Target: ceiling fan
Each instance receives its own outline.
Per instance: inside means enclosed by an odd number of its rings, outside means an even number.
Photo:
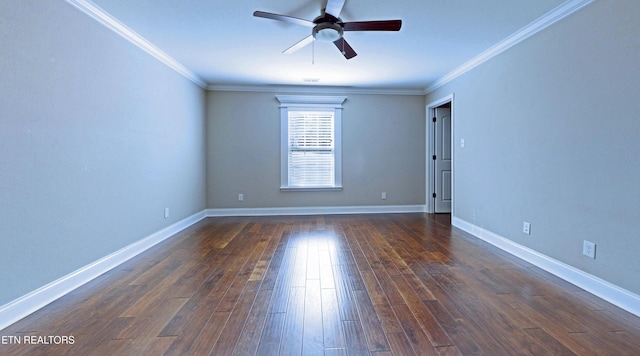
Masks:
[[[297,43],[285,50],[283,53],[290,54],[306,46],[315,40],[329,41],[334,43],[346,59],[350,59],[358,55],[343,37],[344,31],[399,31],[402,24],[401,20],[366,21],[354,22],[343,22],[339,17],[346,0],[327,0],[326,6],[318,17],[311,21],[290,16],[270,13],[261,11],[254,11],[253,16],[276,20],[300,25],[312,28],[312,33]]]

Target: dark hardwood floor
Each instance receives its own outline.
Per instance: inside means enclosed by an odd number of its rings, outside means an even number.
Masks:
[[[640,355],[640,319],[589,294],[584,291],[450,226],[449,215],[405,214],[208,218],[0,332],[4,342],[0,344],[0,355],[207,355],[369,355],[514,355]],[[49,344],[25,345],[25,336],[49,338]],[[55,344],[63,337],[73,337],[73,344]]]

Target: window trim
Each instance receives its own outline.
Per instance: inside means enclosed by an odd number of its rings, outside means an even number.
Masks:
[[[342,190],[342,105],[347,98],[346,96],[315,96],[293,95],[276,95],[277,100],[280,102],[280,123],[281,135],[280,139],[281,151],[280,188],[281,191],[313,191]],[[311,186],[303,187],[289,186],[288,181],[288,115],[289,111],[333,111],[334,115],[334,175],[334,186],[321,186],[315,187]]]

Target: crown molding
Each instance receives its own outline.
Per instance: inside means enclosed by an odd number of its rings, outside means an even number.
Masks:
[[[220,85],[210,84],[206,89],[210,91],[226,91],[249,92],[284,93],[289,93],[298,94],[302,93],[317,94],[356,94],[379,95],[425,95],[424,89],[379,88],[372,88],[340,86],[322,86],[300,85]]]
[[[198,76],[176,60],[128,27],[116,19],[111,15],[89,0],[64,0],[68,3],[72,5],[105,26],[133,44],[146,52],[161,62],[204,89],[207,87],[207,83]]]
[[[424,94],[428,94],[451,81],[455,79],[501,53],[557,22],[567,17],[577,11],[597,0],[568,0],[562,4],[531,23],[488,49],[455,69],[442,77],[426,88]]]

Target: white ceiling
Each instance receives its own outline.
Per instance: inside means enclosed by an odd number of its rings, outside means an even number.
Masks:
[[[565,3],[563,0],[347,0],[340,16],[344,22],[353,21],[401,19],[404,24],[399,32],[346,32],[345,38],[359,55],[347,61],[332,43],[317,41],[295,53],[288,55],[281,52],[310,34],[310,28],[252,16],[254,10],[259,10],[313,20],[325,5],[327,0],[247,0],[243,1],[199,0],[92,0],[94,4],[186,67],[211,87],[279,85],[306,85],[304,78],[320,79],[316,85],[382,89],[423,90],[452,71]]]

